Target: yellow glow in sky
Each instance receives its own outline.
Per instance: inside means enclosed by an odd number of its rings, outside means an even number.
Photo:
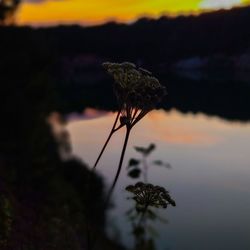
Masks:
[[[199,12],[203,9],[209,9],[228,8],[239,5],[245,4],[247,0],[85,0],[38,0],[31,0],[28,2],[23,2],[17,14],[17,23],[21,25],[31,24],[32,25],[45,25],[78,23],[79,24],[97,24],[112,20],[123,22],[131,22],[141,16],[148,16],[157,17],[165,13],[174,15],[181,13]]]

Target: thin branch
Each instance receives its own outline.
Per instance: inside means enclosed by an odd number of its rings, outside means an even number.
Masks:
[[[144,182],[147,183],[148,181],[148,165],[146,159],[146,158],[144,155],[142,159],[143,163],[143,169],[144,167],[143,172]]]
[[[133,128],[133,126],[137,124],[135,123],[137,123],[150,111],[146,110],[147,111],[143,110],[142,110],[132,123],[131,125]]]
[[[113,130],[115,132],[119,130],[120,129],[125,126],[125,124],[121,124],[120,126]]]
[[[92,169],[92,171],[94,171],[99,161],[107,146],[112,136],[112,135],[118,130],[114,128],[116,127],[121,111],[122,110],[119,110],[116,117],[115,121],[108,137],[98,157]]]
[[[139,110],[138,108],[135,108],[135,110],[131,120],[133,124],[134,118],[135,120],[136,115]]]
[[[147,211],[148,207],[148,205],[145,205],[144,209],[138,222],[137,226],[141,226],[139,225],[142,224],[145,218],[145,215]]]
[[[118,167],[117,172],[112,185],[109,191],[107,196],[106,205],[108,205],[113,192],[119,177],[121,171],[124,158],[124,157],[126,150],[127,146],[130,133],[131,129],[131,128],[127,126],[127,129],[125,138],[123,147],[122,152],[120,157],[120,161]]]

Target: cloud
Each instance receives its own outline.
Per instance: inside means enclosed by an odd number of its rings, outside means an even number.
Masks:
[[[199,7],[203,9],[212,9],[217,8],[215,9],[224,8],[230,8],[236,5],[239,5],[243,2],[240,0],[204,0],[200,3]]]

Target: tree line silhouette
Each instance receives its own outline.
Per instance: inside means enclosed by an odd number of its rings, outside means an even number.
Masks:
[[[182,58],[197,56],[209,56],[214,54],[233,55],[246,52],[249,52],[250,34],[246,24],[250,23],[250,7],[242,7],[229,10],[222,10],[209,13],[205,13],[198,16],[181,16],[174,18],[164,16],[158,19],[142,18],[132,24],[119,24],[112,22],[104,25],[92,27],[70,26],[62,26],[47,28],[11,27],[1,28],[0,32],[1,40],[1,45],[6,43],[11,47],[16,47],[16,41],[19,41],[17,47],[27,53],[31,53],[33,49],[44,51],[45,48],[49,48],[50,53],[53,52],[55,56],[59,56],[79,54],[92,54],[97,55],[102,58],[111,58],[114,60],[142,61],[150,64],[171,63]]]

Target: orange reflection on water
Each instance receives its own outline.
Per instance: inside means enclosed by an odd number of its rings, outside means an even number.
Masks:
[[[223,134],[227,133],[227,131],[231,129],[231,125],[216,118],[210,118],[210,119],[203,115],[192,115],[190,114],[184,115],[174,110],[168,113],[162,110],[158,110],[150,113],[139,123],[133,128],[133,141],[157,142],[163,142],[172,144],[187,145],[187,144],[192,145],[207,146],[221,142],[224,138]],[[83,119],[90,118],[98,118],[85,121],[72,121],[69,125],[72,132],[75,138],[75,143],[84,143],[84,141],[88,141],[88,143],[98,144],[103,142],[109,131],[115,118],[115,114],[109,113],[105,113],[91,109],[87,109],[87,111],[83,117]],[[120,140],[123,135],[123,131],[120,131],[117,135]]]
[[[197,144],[202,145],[208,145],[212,144],[217,143],[221,140],[220,136],[216,132],[217,123],[220,124],[218,121],[214,120],[208,124],[207,122],[208,118],[204,116],[200,115],[196,116],[190,114],[184,115],[174,110],[168,113],[162,110],[149,113],[147,118],[143,121],[144,123],[144,129],[148,131],[148,133],[152,135],[152,141],[155,140],[164,141],[168,143],[175,144],[188,144],[193,145]],[[212,129],[210,128],[212,124]]]
[[[250,126],[239,123],[228,122],[219,118],[211,117],[201,114],[183,114],[175,110],[168,112],[161,110],[155,110],[150,113],[144,118],[133,128],[128,145],[127,157],[134,153],[133,147],[138,146],[149,145],[149,143],[155,143],[159,149],[159,155],[165,155],[168,151],[168,158],[171,155],[181,154],[202,152],[203,155],[197,155],[196,159],[202,158],[210,152],[215,150],[211,157],[219,163],[222,161],[229,167],[233,160],[228,156],[232,155],[234,161],[237,161],[243,157],[249,157],[247,152],[249,142],[246,138],[246,134],[250,134]],[[88,161],[88,165],[92,165],[100,151],[102,146],[107,138],[114,121],[116,113],[107,113],[106,115],[93,119],[86,119],[83,116],[83,120],[71,120],[67,126],[67,128],[70,134],[73,148],[73,153]],[[120,153],[122,144],[124,140],[125,132],[123,128],[113,136],[107,149],[103,161],[104,164],[111,167],[108,171],[112,172],[112,162],[118,160]],[[241,152],[236,154],[235,152]]]

